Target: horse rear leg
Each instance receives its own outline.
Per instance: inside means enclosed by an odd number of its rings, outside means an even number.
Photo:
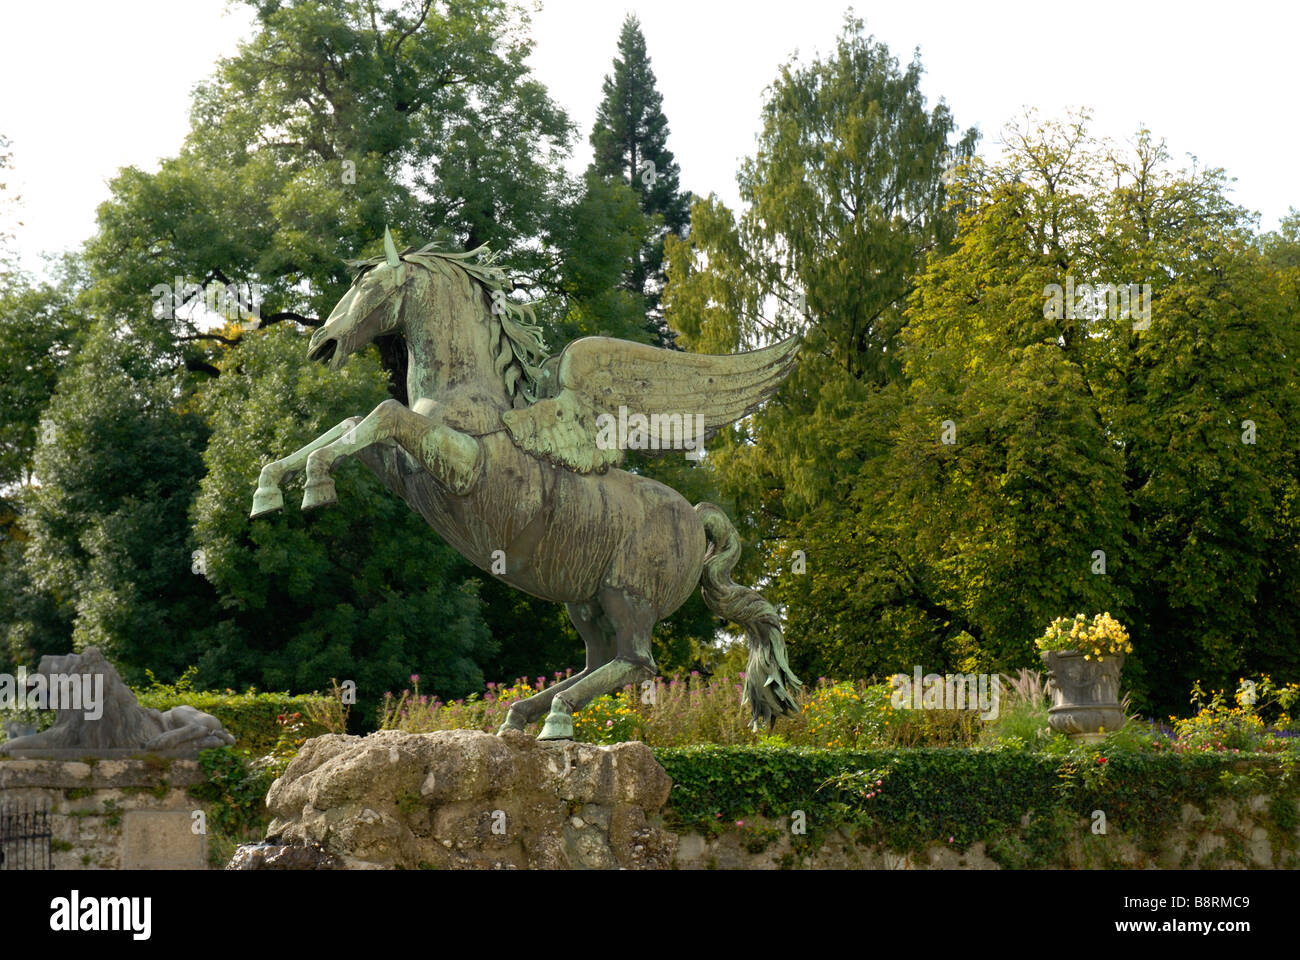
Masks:
[[[597,697],[619,690],[626,685],[653,678],[657,671],[652,654],[652,632],[657,619],[656,611],[648,601],[627,594],[624,590],[606,587],[598,595],[601,609],[614,628],[615,658],[594,670],[554,696],[549,713],[537,739],[542,740],[574,739],[572,715]]]
[[[599,606],[595,602],[566,604],[566,609],[586,648],[586,664],[583,670],[530,697],[512,704],[508,710],[506,719],[499,729],[498,735],[508,729],[523,730],[526,725],[537,720],[547,712],[557,694],[573,686],[592,672],[612,660],[616,651],[615,635],[611,625],[601,614]]]

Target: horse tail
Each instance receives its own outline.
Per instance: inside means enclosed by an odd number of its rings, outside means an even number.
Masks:
[[[751,728],[756,731],[773,726],[777,716],[798,710],[792,695],[802,684],[789,667],[778,614],[775,608],[756,591],[734,583],[731,578],[731,572],[740,555],[740,537],[723,510],[711,503],[703,502],[694,506],[704,526],[708,546],[701,573],[701,588],[705,602],[714,613],[729,621],[739,623],[745,630],[749,655],[742,703],[751,706]]]

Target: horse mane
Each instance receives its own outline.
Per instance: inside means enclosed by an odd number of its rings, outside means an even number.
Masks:
[[[476,282],[485,289],[493,306],[488,315],[488,322],[493,325],[497,351],[494,366],[515,406],[520,407],[536,402],[541,395],[545,376],[543,366],[550,356],[532,305],[512,300],[506,295],[513,286],[487,244],[465,252],[438,250],[432,243],[421,248],[409,247],[398,255],[400,260],[423,268],[449,282],[459,283],[466,297],[472,296],[471,282]],[[354,282],[371,269],[387,261],[383,254],[372,258],[347,261],[358,272]]]

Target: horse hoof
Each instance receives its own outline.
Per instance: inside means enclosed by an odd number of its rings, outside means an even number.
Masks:
[[[320,480],[310,481],[304,485],[304,495],[300,509],[309,510],[336,504],[338,500],[335,481],[328,477]]]
[[[574,740],[574,728],[573,721],[570,715],[552,710],[548,715],[542,729],[537,738],[539,740]]]
[[[507,720],[501,724],[496,733],[498,737],[509,731],[524,732],[524,724]]]
[[[264,488],[260,487],[255,491],[250,518],[257,518],[274,512],[283,509],[284,505],[283,492],[277,487]]]

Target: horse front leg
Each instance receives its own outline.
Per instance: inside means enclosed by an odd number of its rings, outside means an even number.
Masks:
[[[255,492],[250,517],[254,519],[284,508],[284,498],[279,485],[304,468],[309,455],[314,451],[333,442],[362,421],[362,417],[352,417],[343,421],[322,435],[285,458],[267,463],[260,472],[258,486]]]
[[[416,459],[438,482],[458,495],[466,494],[477,480],[482,471],[482,449],[476,439],[411,410],[395,399],[384,400],[371,414],[330,443],[310,452],[306,460],[306,482],[302,508],[307,509],[337,503],[337,494],[332,472],[338,460],[375,444],[395,442]]]
[[[498,734],[511,730],[524,730],[526,725],[539,719],[548,712],[555,697],[578,683],[595,670],[610,662],[615,656],[616,644],[614,631],[602,619],[599,605],[594,602],[566,604],[567,611],[586,647],[586,663],[584,669],[532,696],[509,705],[505,720],[498,730]]]
[[[570,740],[574,738],[573,714],[597,697],[620,690],[629,683],[635,684],[655,677],[657,670],[652,654],[652,632],[658,616],[649,602],[632,595],[622,588],[604,587],[598,594],[597,601],[602,613],[612,626],[615,658],[592,670],[576,682],[555,694],[537,740]]]

